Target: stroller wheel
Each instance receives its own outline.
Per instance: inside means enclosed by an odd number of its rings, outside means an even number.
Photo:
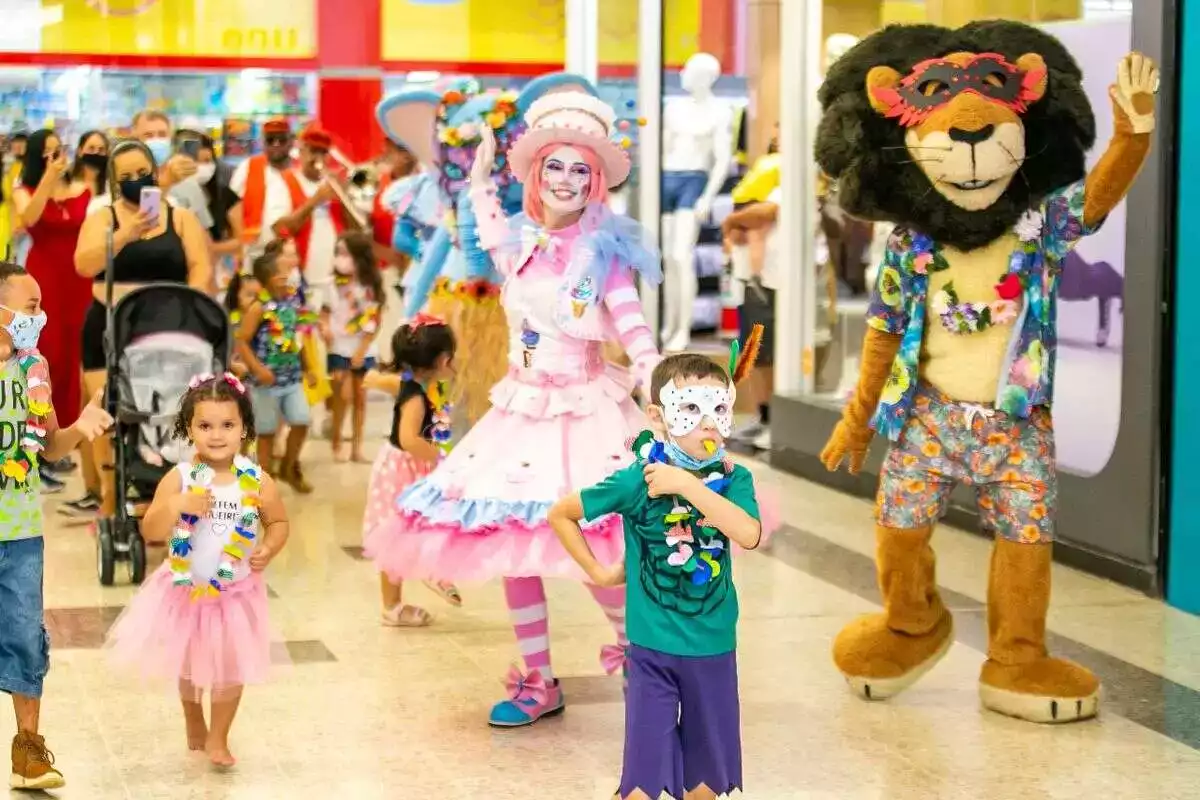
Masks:
[[[135,520],[130,520],[127,534],[130,582],[134,585],[139,585],[143,582],[146,572],[146,547]]]
[[[114,582],[115,562],[116,558],[112,530],[112,519],[102,518],[97,521],[96,547],[97,551],[97,566],[100,583],[104,586],[111,586]]]

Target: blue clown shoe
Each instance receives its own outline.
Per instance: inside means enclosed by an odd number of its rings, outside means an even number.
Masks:
[[[501,728],[515,728],[529,726],[544,717],[559,714],[565,709],[565,700],[558,680],[547,682],[538,670],[533,670],[526,676],[514,666],[510,670],[505,682],[509,692],[509,699],[497,703],[493,708],[489,717],[489,726]]]

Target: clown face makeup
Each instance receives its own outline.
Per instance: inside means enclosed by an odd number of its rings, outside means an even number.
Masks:
[[[577,148],[562,146],[551,152],[544,160],[540,176],[540,198],[547,209],[559,214],[567,214],[580,211],[586,204],[593,176],[592,168],[586,163],[583,155]]]

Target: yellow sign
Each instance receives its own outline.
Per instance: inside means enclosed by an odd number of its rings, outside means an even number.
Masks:
[[[385,61],[446,63],[563,63],[565,55],[565,0],[382,0],[382,54]],[[637,0],[605,0],[600,4],[598,53],[601,64],[635,65],[637,61]],[[668,64],[679,65],[698,50],[699,0],[666,0],[664,7],[665,42],[664,59]]]
[[[50,52],[152,56],[309,58],[316,54],[315,19],[315,0],[42,0],[44,24],[41,37],[41,51]]]

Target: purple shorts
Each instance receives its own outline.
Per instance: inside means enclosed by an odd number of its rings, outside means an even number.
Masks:
[[[682,800],[685,793],[704,785],[720,796],[742,789],[742,767],[738,686],[735,652],[709,657],[673,656],[631,644],[628,662],[628,682],[623,769],[619,794],[623,799],[639,789],[655,799],[665,792],[671,797]]]

